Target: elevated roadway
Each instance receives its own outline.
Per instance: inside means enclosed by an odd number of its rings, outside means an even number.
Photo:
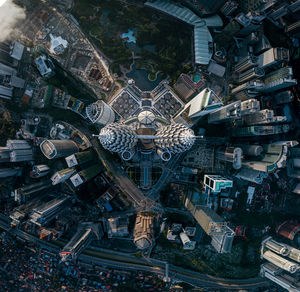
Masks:
[[[134,256],[128,255],[124,253],[116,252],[109,250],[100,249],[94,250],[90,248],[78,257],[79,261],[91,264],[94,264],[107,267],[114,269],[121,269],[133,271],[142,271],[154,273],[159,275],[163,275],[165,271],[165,262],[153,259],[147,260],[143,258],[137,258]],[[175,266],[169,264],[169,274],[172,279],[189,283],[197,287],[206,287],[230,289],[251,289],[269,286],[269,281],[260,277],[240,280],[228,279],[219,278],[195,272]],[[0,216],[0,228],[1,228],[20,238],[34,243],[42,247],[58,254],[61,248],[58,244],[47,242],[40,239],[19,229],[11,229],[8,222],[4,217],[6,216]]]

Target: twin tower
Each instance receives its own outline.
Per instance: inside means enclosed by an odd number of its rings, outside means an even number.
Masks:
[[[173,123],[167,124],[161,124],[161,118],[156,116],[150,111],[141,111],[137,117],[132,118],[129,122],[125,121],[124,123],[111,123],[102,128],[98,137],[103,147],[109,151],[118,153],[125,160],[129,160],[134,156],[136,145],[143,152],[152,152],[154,148],[163,161],[169,161],[173,153],[174,154],[181,153],[188,150],[193,146],[195,140],[194,131],[182,124]]]

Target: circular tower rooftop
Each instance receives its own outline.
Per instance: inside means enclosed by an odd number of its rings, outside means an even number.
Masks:
[[[162,127],[156,134],[157,138],[155,142],[158,147],[164,150],[168,150],[171,153],[180,153],[189,150],[193,145],[195,140],[194,131],[181,124],[176,124],[175,123]]]
[[[129,150],[135,146],[137,142],[137,139],[135,131],[130,127],[126,125],[122,124],[113,123],[108,125],[101,129],[99,136],[99,140],[103,147],[108,150],[112,152],[122,153],[123,151],[128,150]]]
[[[140,114],[138,116],[138,121],[143,124],[145,125],[149,125],[153,123],[155,120],[155,115],[150,111],[145,110],[145,111],[140,112]]]

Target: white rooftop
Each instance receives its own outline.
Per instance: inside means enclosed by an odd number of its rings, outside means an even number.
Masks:
[[[14,41],[11,47],[11,49],[10,56],[15,59],[19,61],[20,60],[21,60],[23,53],[24,49],[24,45],[21,44],[21,43]]]
[[[154,122],[155,118],[155,115],[150,111],[142,111],[138,116],[138,118],[139,122],[143,124],[148,125]]]
[[[54,37],[51,33],[50,35],[50,39],[51,37],[50,44],[50,52],[53,54],[59,54],[63,53],[63,51],[67,48],[68,44],[69,43],[60,36],[56,37]]]
[[[200,112],[205,109],[208,105],[217,104],[215,105],[219,104],[222,105],[222,101],[217,99],[217,98],[210,89],[207,88],[203,90],[197,95],[189,102],[186,104],[184,110],[190,107],[189,110],[188,116],[193,118],[194,117],[200,116]]]
[[[74,154],[71,155],[65,158],[65,160],[69,168],[74,166],[78,165],[78,162]]]
[[[77,172],[76,174],[71,177],[70,179],[74,186],[76,187],[80,185],[84,182],[83,180]]]

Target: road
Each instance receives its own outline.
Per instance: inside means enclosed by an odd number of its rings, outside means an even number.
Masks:
[[[153,259],[147,261],[143,258],[139,258],[119,252],[115,252],[107,250],[101,249],[94,250],[90,249],[86,249],[85,252],[78,257],[79,261],[91,264],[95,264],[115,269],[121,269],[135,271],[142,271],[154,273],[160,275],[164,275],[165,262]],[[171,265],[169,265],[170,277],[174,280],[186,282],[198,287],[207,287],[233,289],[250,289],[269,286],[269,281],[261,278],[253,278],[240,280],[236,280],[219,278],[195,272]],[[18,229],[11,229],[5,216],[0,216],[0,228],[1,228],[25,240],[30,241],[57,254],[60,250],[60,247],[56,244],[44,241]]]
[[[174,174],[175,171],[180,162],[183,158],[185,154],[186,153],[180,153],[173,157],[164,169],[158,181],[147,194],[148,198],[154,201],[158,201],[160,194],[160,190],[165,186],[166,186],[169,181]]]
[[[99,157],[101,161],[108,171],[112,173],[114,177],[114,181],[123,192],[137,205],[140,210],[152,210],[158,212],[163,212],[163,208],[157,203],[150,198],[147,198],[143,192],[133,183],[113,157],[109,152],[104,150],[99,144],[98,139],[94,137],[91,137],[90,140]]]

